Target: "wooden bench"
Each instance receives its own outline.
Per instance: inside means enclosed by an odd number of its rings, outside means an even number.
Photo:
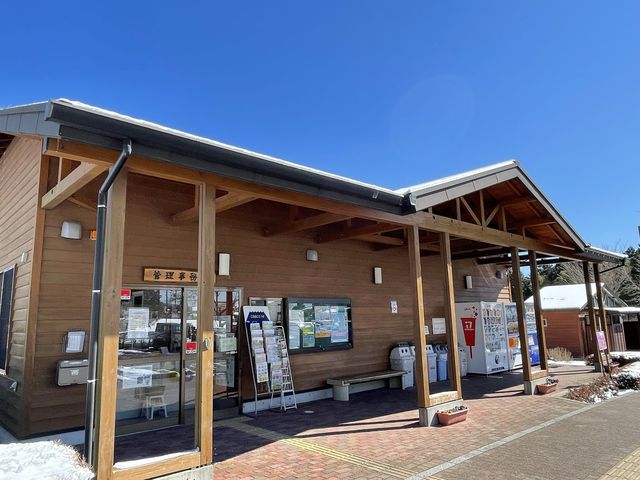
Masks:
[[[335,379],[329,379],[325,382],[333,387],[333,399],[339,401],[349,401],[349,388],[351,384],[361,383],[379,380],[388,380],[389,388],[401,388],[401,377],[407,373],[406,371],[386,370],[371,373],[363,374],[347,377],[343,377]]]

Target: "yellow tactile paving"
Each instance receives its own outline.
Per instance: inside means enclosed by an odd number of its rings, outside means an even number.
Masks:
[[[600,480],[628,480],[640,478],[640,448],[638,448],[610,470],[603,476],[602,476]]]
[[[333,458],[378,472],[388,477],[405,478],[413,476],[416,472],[405,469],[360,456],[355,455],[314,443],[310,441],[284,435],[264,428],[253,426],[244,422],[231,421],[224,421],[224,426],[231,428],[253,435],[273,441],[280,441],[283,443]]]

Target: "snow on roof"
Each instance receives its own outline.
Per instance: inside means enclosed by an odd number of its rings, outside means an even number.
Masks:
[[[608,311],[616,313],[627,314],[640,313],[640,307],[636,307],[628,306],[626,307],[605,307],[605,310]]]
[[[542,306],[542,310],[554,310],[577,309],[582,309],[587,302],[587,297],[585,284],[576,284],[572,285],[562,285],[543,287],[540,291]],[[591,289],[595,295],[596,284],[592,282]],[[533,303],[533,295],[527,299],[525,303]]]
[[[588,249],[600,254],[616,257],[622,259],[626,259],[627,255],[623,253],[615,252],[601,248],[595,247],[591,245],[588,245]]]
[[[441,178],[396,190],[395,192],[401,194],[405,194],[424,189],[430,188],[464,179],[471,176],[479,175],[493,171],[518,165],[518,160],[509,160],[506,161],[467,171]]]
[[[402,194],[390,189],[376,185],[363,182],[317,169],[298,164],[292,162],[221,142],[205,137],[192,134],[179,130],[167,127],[156,123],[122,114],[109,110],[83,103],[78,101],[61,98],[52,101],[55,103],[65,104],[98,115],[147,128],[160,132],[217,147],[258,158],[267,161],[309,172],[321,175],[329,178],[354,184],[369,188],[401,197]]]

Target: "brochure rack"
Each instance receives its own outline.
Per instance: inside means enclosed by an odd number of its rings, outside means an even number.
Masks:
[[[297,404],[290,365],[284,328],[278,325],[275,330],[278,341],[278,347],[280,356],[282,377],[280,382],[276,382],[272,374],[272,388],[270,406],[271,410],[279,406],[274,404],[275,394],[279,393],[280,400],[279,407],[280,411],[285,411],[289,409],[297,409]],[[292,399],[289,404],[288,399]]]
[[[258,397],[270,395],[270,408],[275,408],[274,402],[276,397],[280,396],[280,410],[284,411],[291,408],[297,408],[285,334],[282,326],[275,326],[270,318],[268,308],[261,306],[243,306],[245,331],[254,385],[254,414],[257,415],[258,408]],[[292,402],[288,402],[291,397]]]

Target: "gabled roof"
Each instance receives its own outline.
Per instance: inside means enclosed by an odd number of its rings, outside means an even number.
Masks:
[[[542,310],[581,310],[587,306],[587,300],[586,287],[584,283],[582,284],[562,285],[558,285],[543,287],[540,291],[542,306]],[[605,287],[602,283],[603,292],[612,297],[616,297]],[[592,283],[590,288],[595,298],[596,293],[596,284]],[[527,303],[533,303],[533,295],[524,302]]]
[[[516,179],[524,185],[530,194],[534,197],[580,249],[584,249],[588,245],[559,212],[553,204],[541,191],[522,168],[518,161],[514,160],[504,162],[450,176],[397,191],[401,193],[411,195],[414,199],[416,210],[424,210],[428,208],[468,194],[476,192],[501,183]]]

